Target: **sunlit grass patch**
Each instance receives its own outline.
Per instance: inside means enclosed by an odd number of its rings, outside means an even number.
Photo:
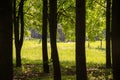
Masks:
[[[42,44],[38,42],[40,41],[38,40],[25,40],[24,44],[23,45],[21,54],[22,58],[30,60],[41,60],[42,58]],[[57,43],[58,51],[60,59],[60,61],[75,61],[75,43],[73,42],[71,43]],[[87,61],[87,62],[91,62],[92,60],[92,62],[103,63],[105,62],[105,50],[101,50],[98,48],[97,50],[98,44],[100,42],[95,42],[93,43],[92,41],[91,46],[91,48],[87,48],[86,46],[86,53],[87,59],[86,57]],[[50,43],[48,43],[48,47],[49,59],[51,55],[49,54],[51,54],[50,50],[51,52],[50,47]],[[14,53],[14,57],[15,59],[15,55]],[[105,45],[102,46],[105,47]],[[15,54],[15,49],[14,52]]]
[[[23,65],[25,63],[30,63],[30,61],[34,62],[35,63],[43,63],[39,61],[42,61],[42,44],[38,42],[40,41],[38,40],[25,40],[23,45],[21,54],[22,60]],[[93,62],[91,63],[105,64],[105,50],[100,50],[102,49],[98,48],[99,44],[98,43],[100,42],[96,41],[98,42],[91,43],[91,48],[88,48],[86,45],[86,62],[88,63]],[[58,42],[60,43],[57,43],[58,50],[60,62],[62,63],[65,62],[72,62],[74,65],[75,61],[75,44],[74,42],[70,43],[64,43]],[[48,43],[48,51],[49,59],[51,58],[51,54],[50,43]],[[13,58],[15,59],[15,51],[14,49],[14,54]],[[103,49],[105,46],[106,45],[103,45]],[[104,41],[103,43],[105,44]]]
[[[17,71],[18,73],[19,74],[15,73],[20,77],[24,75],[28,75],[30,76],[26,76],[27,78],[27,80],[38,80],[36,79],[45,80],[53,80],[53,68],[51,60],[51,50],[49,41],[48,43],[48,53],[50,69],[50,73],[49,74],[45,74],[43,73],[42,56],[42,44],[38,41],[40,40],[25,40],[23,45],[21,54],[22,62],[22,69],[15,69],[16,73]],[[107,79],[109,76],[111,80],[111,73],[106,73],[111,71],[105,71],[105,42],[103,42],[103,44],[102,48],[99,47],[99,43],[98,41],[96,42],[92,42],[89,49],[86,44],[86,57],[87,67],[88,77],[91,79],[96,79],[94,80],[102,79],[106,79],[106,77],[107,75]],[[75,44],[74,42],[70,43],[64,42],[61,42],[57,43],[59,57],[61,69],[62,76],[62,80],[75,80],[75,48]],[[38,70],[38,74],[35,73],[36,77],[32,76],[30,78],[31,72],[37,72]],[[13,54],[14,63],[15,65],[15,49],[13,49],[14,55]],[[107,74],[106,76],[105,76],[103,75]],[[103,73],[105,74],[102,75],[102,73]],[[103,69],[100,68],[103,67]],[[39,69],[38,67],[39,65]],[[100,77],[99,75],[100,73]],[[38,75],[39,74],[41,75]],[[41,77],[38,77],[39,76]]]
[[[86,52],[87,59],[86,57],[87,61],[87,63],[91,62],[101,64],[102,63],[103,64],[104,63],[105,65],[105,51],[103,51],[95,49],[87,49]]]

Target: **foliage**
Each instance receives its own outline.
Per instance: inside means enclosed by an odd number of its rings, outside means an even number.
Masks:
[[[58,23],[61,23],[63,27],[63,31],[66,37],[67,41],[69,40],[70,41],[74,41],[75,37],[74,33],[75,35],[75,1],[73,0],[61,0],[63,1],[59,0],[58,1]]]
[[[42,30],[41,26],[42,28],[42,0],[38,0],[30,1],[32,0],[27,0],[24,7],[25,21],[25,30],[30,30],[31,28],[36,30],[41,33],[41,28]]]
[[[105,7],[105,2],[100,2],[97,0],[88,0],[86,6],[87,10],[85,11],[87,12],[86,15],[86,21],[87,19],[86,24],[86,35],[89,41],[95,41],[97,39],[101,40],[105,38],[105,10],[106,12],[104,5]],[[104,6],[99,5],[101,4]],[[103,1],[105,0],[101,0]]]
[[[106,12],[105,8],[105,4],[106,4],[105,0],[90,0],[86,1],[86,28],[87,26],[86,31],[86,36],[90,41],[94,41],[97,39],[95,38],[104,39],[105,37],[105,10]],[[75,0],[58,0],[58,5],[57,3],[58,7],[57,5],[58,9],[57,11],[58,17],[58,23],[62,24],[62,29],[65,35],[66,39],[66,41],[74,41],[75,39]],[[25,19],[25,28],[26,32],[25,33],[29,32],[26,30],[31,30],[29,29],[33,28],[39,32],[40,34],[42,31],[41,32],[42,28],[42,0],[38,0],[30,1],[32,0],[27,0],[24,7]]]

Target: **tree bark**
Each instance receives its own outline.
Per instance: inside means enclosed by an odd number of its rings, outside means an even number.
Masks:
[[[113,0],[112,5],[112,62],[113,66],[112,64],[113,72],[113,80],[120,80],[120,34],[119,36],[120,32],[120,13],[119,9],[120,5],[120,0]]]
[[[14,2],[14,29],[15,37],[15,41],[16,55],[16,67],[21,67],[21,49],[23,44],[24,32],[24,15],[23,10],[24,0],[21,0],[19,4],[18,16],[16,18],[16,0]],[[20,35],[19,33],[20,31]],[[20,28],[21,28],[21,29],[20,30]]]
[[[42,47],[43,61],[43,66],[44,72],[49,73],[49,67],[48,62],[49,64],[48,60],[48,56],[47,45],[47,27],[48,21],[47,23],[48,19],[48,0],[43,0],[43,19],[42,32]]]
[[[86,10],[85,6],[85,2],[87,1],[83,0],[76,0],[76,80],[87,80],[87,75],[86,66],[86,62],[85,47],[85,29],[86,27],[85,22],[86,24],[85,19],[86,21],[85,17],[86,13],[85,8]]]
[[[50,4],[49,2],[50,6],[49,4],[50,8],[50,12],[49,15],[50,13],[49,17],[50,15],[49,22],[49,26],[50,28],[49,27],[50,31],[50,37],[51,51],[51,56],[53,61],[54,75],[54,80],[61,80],[61,73],[59,59],[58,54],[56,41],[57,27],[57,0],[50,0]]]
[[[111,47],[110,42],[110,30],[111,32],[110,27],[111,27],[110,24],[111,24],[110,17],[110,10],[111,0],[107,0],[106,13],[106,68],[111,68],[111,56],[110,45]]]
[[[0,4],[0,80],[12,80],[13,76],[13,70],[12,55],[12,0],[2,0]]]

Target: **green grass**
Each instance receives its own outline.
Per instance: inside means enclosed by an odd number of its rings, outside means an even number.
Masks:
[[[22,58],[22,64],[23,64],[22,68],[14,68],[15,78],[19,78],[18,79],[22,77],[25,79],[30,80],[53,80],[52,65],[51,61],[50,63],[50,73],[48,74],[43,73],[42,70],[42,44],[38,42],[40,41],[38,40],[25,40],[23,45],[21,54]],[[103,47],[101,48],[99,48],[100,44],[101,43],[97,41],[95,42],[90,43],[90,48],[87,47],[87,41],[86,44],[86,58],[88,73],[88,78],[91,80],[96,80],[100,79],[105,80],[110,77],[111,79],[111,71],[104,68],[105,66],[105,43],[103,40]],[[57,42],[59,56],[61,68],[62,76],[62,80],[75,80],[75,44],[74,42],[68,43],[63,43],[59,42],[58,44]],[[48,43],[48,51],[49,59],[50,61],[51,53],[50,47],[50,43]],[[14,56],[13,54],[14,63],[15,65],[15,49],[14,51]],[[95,74],[100,74],[98,75],[93,75]],[[106,76],[107,73],[107,78]],[[39,72],[39,76],[38,74]],[[102,74],[103,73],[105,74]]]

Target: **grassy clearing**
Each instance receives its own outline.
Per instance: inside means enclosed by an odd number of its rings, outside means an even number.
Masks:
[[[22,52],[21,57],[22,55],[22,64],[23,64],[22,68],[14,68],[15,78],[15,79],[36,80],[53,80],[52,69],[52,64],[51,62],[49,63],[51,72],[48,74],[43,73],[42,70],[42,46],[40,42],[39,44],[39,40],[25,40],[24,44],[23,45]],[[107,69],[105,69],[105,42],[103,42],[103,47],[101,48],[99,48],[100,44],[100,42],[94,42],[90,43],[90,48],[87,48],[87,41],[86,43],[86,56],[87,68],[88,76],[89,80],[108,80],[112,78],[111,71]],[[62,80],[75,80],[75,43],[64,43],[58,42],[60,43],[57,43],[58,48],[59,56],[61,67],[62,76]],[[49,61],[51,56],[50,55],[50,43],[48,43],[48,47]],[[13,59],[15,65],[15,50],[14,52]]]

